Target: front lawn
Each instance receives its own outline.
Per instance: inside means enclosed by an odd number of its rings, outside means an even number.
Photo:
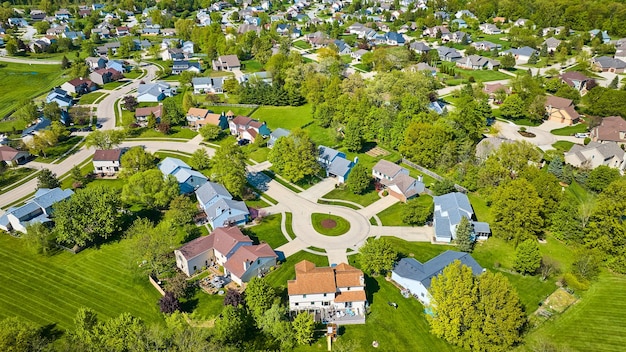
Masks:
[[[189,128],[185,128],[180,126],[172,126],[169,134],[165,134],[154,129],[146,128],[139,129],[140,133],[134,138],[173,138],[192,139],[199,133]]]
[[[336,188],[322,197],[326,199],[337,199],[349,201],[359,204],[365,207],[375,202],[380,199],[379,195],[373,187],[367,190],[367,192],[363,194],[355,194],[349,190],[345,187],[341,188]]]
[[[103,96],[107,95],[109,93],[97,92],[91,92],[91,93],[80,96],[79,105],[87,105],[92,104],[98,99]]]
[[[330,236],[339,236],[345,234],[350,228],[350,223],[345,219],[336,215],[320,213],[313,213],[311,216],[311,220],[314,230],[319,233],[323,235]]]
[[[370,72],[371,70],[367,65],[360,63],[358,64],[354,64],[353,67],[358,70],[360,70],[364,72]]]
[[[311,45],[305,41],[303,40],[297,40],[299,41],[294,41],[292,44],[294,47],[305,50],[311,48]]]
[[[571,148],[575,143],[568,141],[558,141],[551,145],[556,149],[562,152],[566,152],[570,150]]]
[[[24,167],[16,168],[10,168],[2,173],[0,176],[0,190],[31,175],[38,170],[30,168]]]
[[[115,82],[110,82],[103,85],[103,89],[109,90],[113,90],[127,83],[127,81],[113,81]]]
[[[250,232],[250,237],[256,237],[259,242],[264,242],[270,245],[274,249],[275,249],[288,242],[281,230],[281,214],[274,214],[264,218],[260,224],[252,226],[246,228],[246,232]]]
[[[580,124],[577,124],[561,128],[550,131],[552,134],[560,136],[571,136],[577,133],[584,133],[588,132],[588,127],[587,125],[583,123],[578,123]]]
[[[246,72],[248,73],[259,72],[263,70],[263,65],[259,62],[255,60],[248,60],[246,61],[242,61],[241,64],[241,70]]]
[[[54,146],[46,149],[46,155],[37,157],[34,161],[40,162],[49,163],[55,160],[60,157],[67,152],[77,144],[82,141],[83,137],[79,136],[73,136],[62,142],[58,143]]]
[[[105,244],[96,249],[91,247],[77,254],[62,252],[49,257],[31,254],[23,240],[6,235],[0,235],[0,284],[3,288],[0,292],[0,320],[14,315],[37,324],[55,326],[62,330],[74,328],[73,319],[79,307],[90,307],[98,313],[100,319],[115,317],[124,312],[128,312],[150,324],[164,321],[157,304],[160,294],[150,284],[147,277],[137,272],[137,263],[130,260],[131,242],[127,240]]]
[[[381,221],[384,226],[411,226],[413,225],[405,223],[402,219],[402,215],[406,204],[401,202],[398,202],[379,213],[377,215]],[[424,206],[432,206],[433,202],[433,198],[428,195],[420,195],[415,201],[419,203]]]

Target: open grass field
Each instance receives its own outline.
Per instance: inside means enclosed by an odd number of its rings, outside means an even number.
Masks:
[[[250,116],[261,121],[267,122],[267,124],[270,129],[283,128],[290,130],[298,128],[302,128],[313,121],[311,110],[312,107],[309,103],[298,107],[281,107],[263,106],[258,109]]]
[[[551,319],[534,331],[530,333],[526,340],[526,345],[520,349],[529,351],[541,342],[547,341],[561,350],[574,351],[595,351],[602,352],[623,351],[626,344],[626,293],[626,277],[603,273],[597,282],[593,283],[589,291],[584,293],[581,300],[562,314]]]
[[[271,247],[275,249],[288,242],[284,235],[282,233],[280,223],[281,225],[281,214],[276,214],[265,217],[260,224],[256,225],[246,228],[246,232],[252,237],[256,237],[260,242],[264,242],[268,243]]]
[[[41,325],[56,324],[56,328],[67,329],[73,327],[73,319],[78,308],[85,306],[94,309],[101,318],[110,318],[125,312],[129,312],[149,323],[162,321],[157,304],[160,295],[149,283],[147,277],[135,273],[136,265],[129,259],[130,247],[128,241],[114,242],[102,246],[98,249],[88,249],[76,255],[64,252],[48,257],[32,254],[25,246],[23,241],[6,235],[0,235],[0,284],[3,288],[0,292],[0,319],[14,315]]]
[[[370,190],[369,188],[366,193],[362,194],[355,194],[346,188],[342,189],[340,188],[336,188],[322,197],[326,199],[337,199],[350,201],[359,204],[363,206],[367,206],[375,202],[380,199],[380,198],[373,186]]]
[[[46,92],[55,86],[59,85],[64,82],[63,73],[59,66],[53,65],[32,65],[3,62],[0,66],[0,100],[0,118],[2,118],[18,107],[22,102],[36,97]],[[12,125],[7,128],[0,122],[0,131],[11,131]]]
[[[79,104],[82,105],[86,105],[91,104],[98,99],[103,96],[108,94],[109,93],[104,93],[95,91],[97,92],[92,92],[88,94],[82,95],[79,100]]]
[[[406,224],[402,219],[402,214],[407,204],[401,202],[397,202],[391,206],[381,212],[377,214],[379,218],[384,226],[411,226],[410,224]],[[432,206],[433,202],[433,198],[428,195],[420,195],[415,201],[425,206]]]
[[[249,116],[249,115],[253,110],[252,108],[238,107],[221,106],[209,105],[204,105],[200,107],[211,111],[216,114],[227,113],[228,111],[232,111],[236,116],[240,115],[245,116]]]
[[[330,214],[318,213],[313,213],[311,216],[311,220],[314,230],[323,235],[330,236],[339,236],[345,234],[350,228],[350,223],[343,218],[335,215]]]

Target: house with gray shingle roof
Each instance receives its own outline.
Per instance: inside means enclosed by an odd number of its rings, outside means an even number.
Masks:
[[[166,157],[158,166],[159,170],[166,176],[171,175],[175,177],[179,184],[180,193],[183,194],[190,193],[197,189],[208,181],[207,177],[192,168],[180,159],[170,157]]]
[[[565,154],[565,162],[576,167],[583,167],[593,169],[602,165],[617,169],[623,173],[626,168],[626,152],[620,148],[618,143],[614,142],[598,143],[600,142],[591,142],[585,146],[577,144],[573,145],[571,149]]]
[[[336,177],[340,183],[345,183],[351,170],[354,165],[352,161],[347,160],[344,153],[329,147],[323,146],[319,146],[318,162],[319,162],[326,172],[327,177]]]
[[[273,148],[274,145],[279,138],[285,137],[289,135],[290,131],[286,129],[282,128],[277,128],[277,129],[273,131],[270,134],[267,144],[268,149],[269,148]]]
[[[248,209],[243,201],[237,201],[232,199],[232,195],[227,191],[225,187],[220,184],[208,181],[194,191],[201,208],[205,211],[209,224],[214,228],[224,226],[228,226],[245,224],[248,221],[249,213]]]
[[[387,189],[390,195],[404,202],[424,192],[425,186],[421,181],[409,176],[408,170],[394,163],[384,160],[379,160],[372,170],[372,175],[378,183]]]
[[[613,58],[606,56],[602,56],[600,57],[596,57],[592,59],[592,65],[598,70],[603,72],[624,73],[626,66],[626,62],[619,59]]]
[[[469,220],[473,228],[473,237],[476,239],[487,239],[491,231],[488,223],[474,221],[474,212],[467,195],[459,192],[455,192],[433,197],[434,201],[434,218],[435,241],[449,243],[453,240],[456,233],[456,229],[462,218],[465,217]]]
[[[35,194],[34,198],[22,206],[8,209],[7,212],[0,217],[0,229],[7,231],[18,231],[26,234],[26,227],[31,224],[48,222],[53,211],[53,205],[70,197],[75,193],[71,190],[63,190],[60,188],[49,189],[41,188]]]
[[[431,303],[431,297],[429,290],[431,285],[432,279],[442,273],[447,266],[456,260],[458,260],[465,266],[469,267],[475,276],[480,275],[484,270],[475,260],[470,254],[462,252],[449,250],[424,263],[422,263],[413,258],[403,258],[397,263],[392,271],[391,279],[427,306]]]
[[[500,63],[499,61],[477,55],[469,55],[469,56],[456,60],[456,66],[467,69],[475,70],[488,69],[493,69],[499,67]]]
[[[554,52],[558,49],[557,48],[561,43],[561,41],[553,37],[551,37],[547,39],[541,44],[543,45],[545,44],[547,48],[548,52]]]
[[[500,52],[499,55],[502,56],[506,55],[510,53],[515,59],[517,64],[526,64],[534,54],[538,54],[537,50],[527,46],[519,48],[513,48]]]

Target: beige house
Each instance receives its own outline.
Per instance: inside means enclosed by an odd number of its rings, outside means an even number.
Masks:
[[[612,116],[603,118],[601,124],[593,129],[592,128],[591,135],[591,139],[598,142],[602,143],[609,142],[615,142],[621,145],[626,144],[626,120],[619,116]]]
[[[372,175],[382,186],[386,188],[390,195],[404,202],[424,192],[425,186],[421,181],[409,176],[408,170],[394,163],[384,160],[379,160],[372,170]]]
[[[550,121],[554,121],[559,123],[568,125],[572,125],[578,122],[580,115],[576,111],[572,100],[564,98],[553,96],[548,96],[546,100],[545,107],[549,122]]]
[[[565,155],[565,162],[576,167],[594,169],[599,166],[603,165],[620,170],[622,173],[626,168],[626,152],[620,148],[618,144],[614,142],[598,143],[600,142],[591,142],[586,146],[575,144]]]

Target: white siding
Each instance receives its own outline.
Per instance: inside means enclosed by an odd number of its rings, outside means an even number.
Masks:
[[[418,299],[425,305],[430,304],[430,295],[427,290],[422,284],[421,282],[414,280],[402,277],[398,275],[394,272],[392,272],[392,280],[394,281],[404,288],[409,290],[412,294],[417,295]]]
[[[310,309],[329,308],[333,303],[335,295],[335,292],[327,292],[325,298],[323,293],[316,294],[294,295],[289,295],[289,304],[290,310],[305,310]]]

